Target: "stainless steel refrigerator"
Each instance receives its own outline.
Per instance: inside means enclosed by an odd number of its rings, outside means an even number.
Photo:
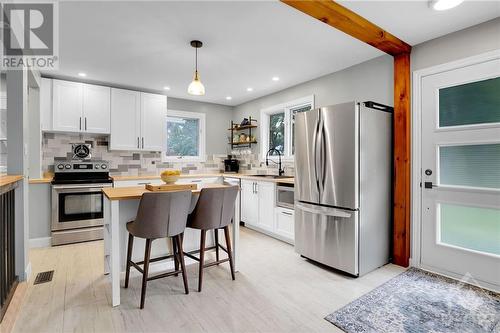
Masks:
[[[362,275],[387,263],[390,255],[392,183],[392,108],[373,102],[358,103],[350,102],[295,114],[295,251],[307,258],[356,276]]]

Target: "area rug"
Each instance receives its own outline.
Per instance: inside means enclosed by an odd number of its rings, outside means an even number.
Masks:
[[[410,268],[367,294],[329,315],[325,319],[346,332],[352,333],[357,332],[409,332],[413,333],[424,332],[475,332],[500,332],[500,295],[463,282],[451,279],[414,268]]]

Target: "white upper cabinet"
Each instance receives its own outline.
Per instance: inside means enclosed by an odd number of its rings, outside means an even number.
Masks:
[[[82,132],[83,102],[83,86],[81,83],[58,80],[53,80],[53,130],[57,131],[74,132]]]
[[[149,151],[162,151],[164,138],[163,134],[167,113],[167,96],[147,93],[141,93],[141,149]]]
[[[110,93],[111,89],[109,87],[87,84],[83,84],[83,120],[82,127],[83,131],[91,133],[108,134],[110,133]]]
[[[162,151],[164,138],[163,131],[165,123],[167,111],[167,97],[163,95],[144,93],[127,90],[112,88],[111,109],[111,125],[110,150],[133,150],[156,151]]]
[[[138,150],[140,141],[140,114],[141,108],[140,101],[141,93],[136,91],[111,88],[111,124],[110,147],[111,150]]]
[[[107,87],[60,80],[52,80],[52,122],[54,131],[75,132],[81,132],[105,134],[110,134],[110,88]]]
[[[40,113],[41,127],[42,131],[52,131],[52,79],[46,78],[41,78],[40,97]]]

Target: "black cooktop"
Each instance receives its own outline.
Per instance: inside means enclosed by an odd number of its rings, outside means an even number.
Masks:
[[[67,184],[92,184],[103,183],[101,184],[113,183],[113,179],[110,177],[108,172],[74,172],[58,173],[56,172],[51,183],[56,185]]]

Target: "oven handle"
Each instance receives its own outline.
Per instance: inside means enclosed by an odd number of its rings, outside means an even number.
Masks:
[[[112,187],[112,184],[103,184],[96,186],[96,184],[90,184],[86,185],[52,185],[52,188],[56,190],[60,190],[87,189],[95,189],[99,191],[103,189],[101,188],[108,187]]]

